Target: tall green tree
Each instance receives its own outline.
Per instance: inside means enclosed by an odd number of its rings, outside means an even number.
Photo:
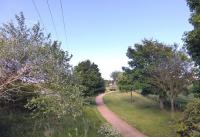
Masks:
[[[149,40],[145,40],[140,44],[135,44],[134,48],[128,48],[127,55],[130,60],[129,63],[130,68],[126,69],[132,73],[128,73],[133,76],[133,83],[137,83],[143,91],[147,89],[149,90],[148,92],[158,95],[160,103],[161,110],[164,106],[164,101],[169,98],[171,102],[171,108],[174,112],[174,101],[178,94],[184,90],[185,90],[189,83],[192,76],[192,70],[190,66],[189,60],[187,60],[187,56],[182,52],[176,50],[176,45],[170,46],[164,44],[157,41]]]
[[[191,13],[191,17],[189,19],[190,24],[192,24],[194,28],[192,29],[194,30],[185,33],[184,39],[185,45],[188,50],[188,51],[192,58],[195,62],[199,69],[200,63],[200,1],[196,0],[187,0],[187,3],[190,9]],[[193,92],[197,93],[195,94],[200,94],[200,79],[196,79],[198,80],[193,83],[195,88],[194,88]],[[200,68],[199,70],[199,77],[200,75]]]
[[[184,115],[182,119],[180,121],[178,125],[178,129],[177,130],[178,134],[182,137],[196,137],[200,136],[200,116],[200,99],[198,98],[200,93],[200,82],[199,78],[200,76],[200,72],[199,74],[196,78],[196,80],[193,84],[193,91],[195,94],[196,92],[198,96],[195,97],[198,97],[188,104],[186,110],[184,111]],[[191,13],[191,18],[190,16],[189,21],[193,26],[193,30],[185,33],[185,35],[184,39],[185,45],[189,53],[196,64],[198,68],[198,71],[200,71],[199,67],[200,65],[200,1],[198,0],[187,0],[187,3],[190,9]]]
[[[189,20],[189,22],[193,25],[194,29],[193,30],[186,33],[185,32],[184,42],[185,40],[185,45],[187,48],[189,52],[189,53],[192,57],[198,66],[199,64],[200,66],[200,1],[196,0],[187,0],[187,3],[189,7],[191,12],[191,16]]]
[[[83,95],[85,96],[89,96],[94,95],[105,90],[105,86],[103,78],[101,76],[101,72],[100,74],[99,69],[97,65],[93,63],[89,60],[85,60],[87,61],[80,62],[77,66],[76,65],[74,71],[76,78],[77,76],[78,83],[84,87],[86,89],[83,91]]]
[[[155,64],[159,62],[161,58],[165,58],[170,55],[172,54],[172,48],[156,41],[150,40],[145,40],[147,39],[143,40],[141,44],[135,44],[133,48],[131,47],[129,47],[127,53],[127,57],[131,60],[127,63],[129,64],[129,68],[126,69],[126,72],[132,76],[133,83],[137,83],[137,88],[143,89],[142,90],[142,92],[150,93],[154,93],[158,95],[159,97],[160,103],[160,107],[163,108],[164,106],[163,101],[165,97],[166,99],[166,93],[161,90],[151,83],[151,78],[149,73],[152,69]]]

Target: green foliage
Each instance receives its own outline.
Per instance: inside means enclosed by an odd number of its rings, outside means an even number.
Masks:
[[[149,82],[152,81],[148,78],[150,77],[149,71],[151,71],[155,65],[155,63],[163,62],[162,61],[162,59],[164,59],[172,54],[172,48],[169,46],[164,45],[163,43],[159,43],[158,41],[148,40],[146,40],[146,39],[142,41],[142,44],[135,44],[134,47],[135,48],[129,47],[127,51],[127,56],[130,60],[128,63],[130,67],[131,68],[125,68],[125,72],[127,72],[127,74],[131,75],[133,83],[137,83],[136,86],[136,88],[150,88],[155,89],[154,86],[156,85],[153,85]],[[162,94],[161,92],[157,92],[158,94]]]
[[[31,103],[31,110],[41,109],[41,111],[45,110],[50,111],[59,111],[58,107],[62,107],[66,112],[67,110],[65,107],[73,104],[80,105],[78,99],[81,100],[79,97],[81,89],[75,82],[74,77],[72,73],[72,69],[69,63],[71,57],[67,51],[63,51],[60,47],[60,43],[56,41],[52,42],[49,35],[45,36],[42,29],[40,27],[40,23],[36,24],[29,28],[27,27],[23,13],[18,14],[20,15],[16,15],[16,25],[12,22],[3,25],[0,29],[0,39],[2,42],[0,46],[1,49],[0,54],[0,60],[1,64],[0,71],[0,87],[1,97],[6,100],[10,100],[15,101],[15,96],[20,94],[24,95],[23,98],[25,100],[31,100],[30,105]],[[30,94],[37,94],[32,100],[23,94],[29,93],[30,88],[21,87],[23,83],[28,83],[29,85],[38,84],[37,89],[33,89]],[[11,95],[10,99],[7,94]],[[45,84],[49,86],[44,87]],[[56,108],[53,110],[53,106]],[[73,99],[76,98],[77,100]],[[32,105],[34,104],[37,106]]]
[[[82,114],[83,98],[82,100],[81,91],[83,90],[82,86],[79,86],[75,79],[72,68],[69,62],[71,58],[67,51],[63,51],[60,47],[60,43],[56,41],[52,42],[50,35],[46,36],[41,28],[39,23],[34,25],[31,28],[27,27],[23,13],[18,14],[20,15],[16,15],[16,24],[12,22],[3,25],[0,29],[0,98],[3,105],[2,110],[9,105],[13,106],[8,108],[8,112],[13,114],[14,117],[18,111],[22,112],[15,106],[19,106],[27,112],[26,118],[34,122],[34,127],[32,124],[32,130],[40,128],[42,132],[47,130],[45,129],[51,129],[51,125],[55,125],[65,116],[74,119]]]
[[[141,94],[145,96],[145,95],[154,94],[154,92],[157,90],[153,88],[155,87],[148,86],[150,87],[146,86],[142,88]]]
[[[127,73],[122,73],[118,76],[117,85],[119,90],[122,91],[129,91],[133,90],[133,84],[129,76],[130,75],[125,74]]]
[[[32,84],[17,84],[17,86],[13,87],[9,87],[7,92],[3,94],[0,98],[0,105],[3,109],[10,110],[8,109],[13,110],[19,110],[24,111],[26,110],[24,106],[25,105],[28,103],[28,100],[34,97],[36,97],[39,95],[34,91],[39,89],[38,87]]]
[[[132,78],[132,83],[135,83],[135,87],[142,89],[142,94],[153,93],[159,96],[161,109],[164,106],[163,101],[170,97],[172,112],[174,109],[174,100],[180,92],[184,92],[191,83],[193,79],[193,71],[191,63],[186,54],[182,51],[178,51],[176,44],[170,46],[157,41],[149,40],[143,40],[141,44],[135,44],[133,48],[129,47],[127,52],[127,56],[130,60],[128,63],[130,67],[129,68],[125,68],[125,72]]]
[[[65,87],[61,87],[64,89],[59,89],[57,88],[58,91],[56,92],[52,90],[48,89],[49,90],[45,89],[43,91],[39,91],[39,92],[43,92],[43,94],[40,94],[37,98],[33,98],[26,104],[26,108],[33,111],[33,113],[32,111],[33,117],[39,118],[54,117],[54,119],[58,119],[65,115],[71,116],[71,117],[75,118],[80,115],[81,115],[82,111],[82,107],[83,101],[81,96],[80,95],[80,88],[77,86],[71,86],[69,85],[64,88]]]
[[[199,137],[200,135],[200,99],[198,98],[199,99],[194,99],[193,101],[188,104],[186,110],[184,112],[182,120],[178,123],[177,129],[177,133],[182,137]]]
[[[104,80],[105,86],[106,87],[108,87],[110,82],[109,80]]]
[[[196,93],[196,96],[199,96],[200,94],[200,80],[198,80],[194,82],[192,87],[192,91],[195,95]]]
[[[115,72],[112,72],[110,76],[113,80],[115,83],[117,81],[119,77],[121,72],[117,71],[113,71]]]
[[[200,65],[200,45],[199,47],[200,43],[200,1],[196,0],[187,0],[187,5],[188,3],[191,12],[191,16],[189,20],[189,21],[194,27],[194,29],[193,30],[186,33],[185,32],[184,42],[185,40],[185,45],[187,48],[194,61],[195,61],[197,65]]]
[[[193,30],[185,33],[184,42],[185,40],[185,45],[188,50],[188,51],[192,58],[195,62],[198,67],[198,71],[199,70],[200,62],[200,1],[196,0],[187,0],[187,3],[189,7],[191,12],[191,16],[189,20],[189,21],[193,26],[194,27]],[[184,136],[188,137],[190,136],[195,137],[200,136],[200,122],[199,124],[200,118],[200,99],[195,99],[194,101],[188,104],[187,108],[184,113],[184,117],[179,124],[179,127],[178,132],[180,136]],[[192,90],[195,94],[196,97],[200,97],[200,83],[199,79],[193,83],[193,87]]]
[[[56,137],[97,137],[98,135],[97,133],[100,126],[105,122],[104,120],[99,113],[95,106],[89,106],[85,107],[81,116],[76,117],[76,120],[69,116],[67,114],[58,121],[54,121],[56,120],[54,118],[48,119],[44,119],[40,121],[37,119],[30,118],[29,113],[20,112],[16,113],[11,113],[4,111],[0,110],[0,136],[3,137]]]
[[[0,39],[1,43],[0,48],[0,56],[1,60],[0,61],[1,65],[0,70],[0,92],[5,92],[7,87],[11,85],[15,84],[16,81],[21,81],[31,83],[51,83],[55,82],[60,83],[64,83],[71,73],[71,68],[69,63],[71,56],[60,48],[60,43],[56,41],[52,42],[49,35],[46,37],[41,28],[39,23],[34,25],[30,28],[26,27],[25,18],[22,12],[18,15],[16,15],[16,19],[17,23],[15,24],[12,22],[5,24],[0,28]]]
[[[99,137],[120,137],[120,135],[118,131],[114,129],[108,124],[104,124],[99,128],[98,133]]]
[[[100,73],[97,65],[93,63],[92,63],[88,60],[87,60],[78,64],[75,68],[74,72],[79,84],[86,88],[85,89],[83,92],[82,92],[84,96],[89,96],[94,95],[105,90],[105,86],[103,78],[101,77],[101,73]]]
[[[148,65],[150,65],[154,63],[160,59],[164,58],[172,53],[172,48],[170,46],[166,46],[166,45],[157,41],[143,39],[142,44],[136,44],[135,43],[134,48],[129,47],[127,53],[127,57],[130,59],[132,59],[128,62],[130,66],[131,67],[133,68],[136,67],[143,69],[140,71],[145,71],[145,69],[148,69]]]

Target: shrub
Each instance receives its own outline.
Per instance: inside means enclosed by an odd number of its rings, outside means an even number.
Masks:
[[[98,133],[99,137],[120,137],[120,135],[118,131],[114,129],[108,124],[104,124],[99,128]]]
[[[199,137],[200,135],[200,99],[198,98],[196,99],[195,99],[187,105],[186,110],[184,112],[183,118],[180,120],[177,127],[178,127],[177,132],[181,137]]]

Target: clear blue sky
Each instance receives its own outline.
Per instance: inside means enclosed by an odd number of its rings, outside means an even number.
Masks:
[[[59,0],[49,0],[49,2],[55,22],[58,36],[55,35],[47,5],[45,0],[34,0],[40,12],[45,27],[47,31],[52,33],[53,38],[62,41],[62,48],[73,54],[73,58],[71,63],[76,66],[78,62],[89,59],[99,65],[100,70],[104,78],[108,79],[112,71],[117,70],[121,70],[121,66],[127,66],[127,62],[126,51],[128,46],[132,46],[136,43],[140,42],[143,38],[153,38],[165,43],[177,43],[182,44],[182,36],[185,31],[191,30],[191,25],[187,22],[190,14],[185,0],[62,0],[63,4],[64,13],[67,29],[67,41],[66,41],[62,22],[61,9],[60,10]],[[1,0],[0,19],[0,24],[13,18],[16,13],[23,11],[27,20],[28,25],[40,21],[31,0]]]

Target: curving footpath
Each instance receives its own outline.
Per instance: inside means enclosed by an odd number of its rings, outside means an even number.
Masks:
[[[108,108],[104,103],[103,98],[105,94],[107,94],[111,93],[110,91],[109,93],[101,94],[96,97],[96,101],[97,107],[98,110],[101,114],[107,121],[108,122],[115,128],[120,132],[123,137],[147,137],[136,129],[132,127],[124,121],[121,119],[115,114],[110,110]]]

